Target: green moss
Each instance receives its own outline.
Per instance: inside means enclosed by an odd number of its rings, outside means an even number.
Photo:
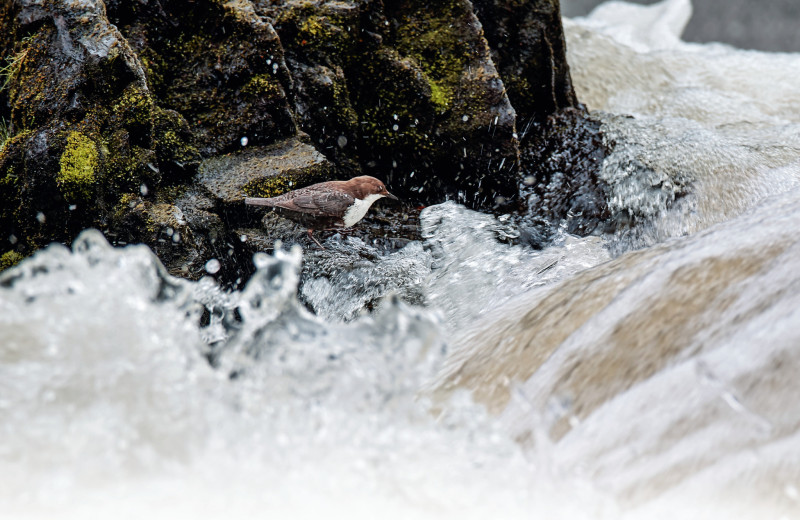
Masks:
[[[333,10],[326,12],[324,7],[317,4],[293,4],[295,5],[281,7],[275,20],[275,24],[279,27],[282,43],[286,48],[305,53],[321,50],[329,57],[334,56],[345,59],[356,43],[356,39],[351,35],[358,34],[357,24],[358,20],[356,16],[347,16]],[[286,31],[287,26],[292,29]]]
[[[246,83],[242,89],[243,92],[257,96],[269,98],[278,97],[283,95],[281,88],[279,84],[271,74],[261,74],[253,77]]]
[[[131,129],[136,128],[148,129],[152,123],[152,118],[153,104],[152,99],[147,91],[135,83],[128,86],[112,106],[111,108],[113,116],[121,119],[124,126]]]
[[[431,100],[440,112],[448,109],[452,101],[452,92],[444,89],[436,83],[432,81],[429,81],[429,85],[431,92]]]
[[[331,179],[332,169],[328,163],[321,163],[317,165],[300,169],[291,169],[277,175],[255,179],[246,184],[243,188],[244,193],[248,196],[253,197],[273,197],[297,188],[303,187],[318,182]]]
[[[475,50],[463,42],[461,36],[463,32],[458,28],[459,20],[466,12],[462,2],[454,1],[437,3],[433,6],[422,3],[404,13],[397,30],[396,47],[401,54],[413,58],[423,70],[431,91],[431,101],[440,111],[445,110],[451,106],[454,96],[468,63],[475,54]]]
[[[66,147],[60,158],[60,169],[56,178],[59,187],[67,202],[86,202],[90,200],[94,192],[95,183],[98,164],[98,152],[95,144],[89,137],[74,131],[69,133]]]
[[[154,145],[158,161],[167,176],[173,172],[175,166],[181,172],[193,173],[200,161],[200,155],[198,150],[192,142],[192,134],[186,121],[181,115],[174,111],[157,108],[155,112],[154,123]]]
[[[415,62],[408,58],[404,58],[393,49],[384,49],[374,55],[364,68],[362,83],[372,82],[371,87],[366,93],[362,92],[359,100],[360,124],[359,129],[368,144],[382,149],[397,150],[403,149],[424,152],[435,151],[431,136],[432,121],[426,119],[431,112],[432,100],[422,95],[427,91],[428,83]]]
[[[24,259],[23,255],[17,252],[12,250],[5,253],[0,257],[0,272],[1,272],[18,264]]]

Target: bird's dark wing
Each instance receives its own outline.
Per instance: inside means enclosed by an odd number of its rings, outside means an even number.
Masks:
[[[273,205],[284,209],[319,216],[342,217],[348,208],[355,200],[352,196],[339,190],[329,189],[317,186],[315,189],[299,189],[274,199]]]

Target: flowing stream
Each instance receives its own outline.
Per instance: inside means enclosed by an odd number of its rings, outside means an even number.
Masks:
[[[146,246],[112,248],[98,231],[85,231],[70,249],[55,244],[0,275],[0,517],[5,518],[554,518],[574,519],[715,518],[800,518],[800,209],[800,55],[744,51],[718,44],[687,44],[679,36],[691,13],[690,0],[666,0],[648,7],[609,1],[585,19],[565,20],[571,70],[578,95],[603,123],[604,137],[614,148],[602,167],[620,229],[612,236],[575,237],[563,232],[541,252],[513,243],[517,229],[506,220],[470,211],[452,202],[427,208],[420,216],[423,240],[333,275],[300,281],[302,254],[298,249],[254,257],[257,272],[242,291],[224,292],[210,276],[195,283],[170,277]],[[369,251],[370,245],[349,237],[327,247]],[[373,313],[362,309],[388,291]],[[298,302],[298,290],[318,314]]]

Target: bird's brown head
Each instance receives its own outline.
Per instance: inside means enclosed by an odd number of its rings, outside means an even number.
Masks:
[[[346,181],[356,197],[363,200],[370,195],[378,195],[387,197],[394,200],[398,200],[397,197],[389,193],[383,182],[376,178],[369,176],[359,176]]]

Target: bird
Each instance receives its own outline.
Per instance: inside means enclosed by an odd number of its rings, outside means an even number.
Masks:
[[[307,227],[308,236],[320,247],[325,249],[313,235],[314,230],[337,228],[350,228],[361,220],[374,202],[385,197],[395,200],[400,200],[388,191],[383,182],[373,176],[358,176],[346,181],[335,180],[315,184],[287,192],[279,196],[267,198],[245,197],[245,205],[267,207],[273,208],[286,217]]]

